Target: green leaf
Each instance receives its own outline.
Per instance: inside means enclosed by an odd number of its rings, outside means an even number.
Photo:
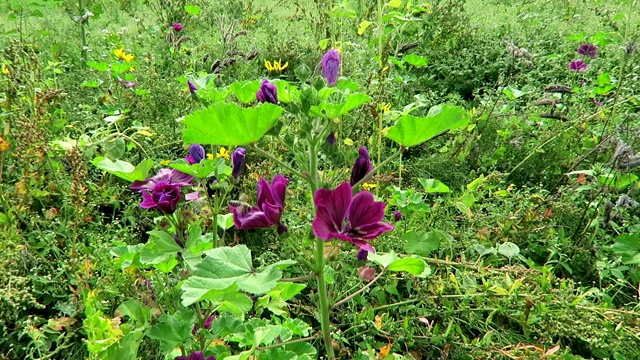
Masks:
[[[86,65],[92,68],[102,72],[106,72],[108,70],[109,66],[110,65],[106,62],[100,62],[90,61],[86,63]]]
[[[187,144],[197,143],[201,144],[224,145],[234,146],[251,144],[256,142],[276,123],[277,119],[283,111],[281,107],[268,103],[263,103],[256,107],[250,108],[241,108],[235,104],[219,102],[185,117],[181,123],[187,127],[183,131],[183,142]]]
[[[432,107],[427,117],[418,117],[406,114],[400,117],[395,125],[389,129],[386,136],[403,146],[408,147],[415,146],[424,142],[438,135],[447,131],[465,126],[469,123],[469,115],[465,110],[456,106],[442,105]]]
[[[389,265],[387,269],[391,271],[395,271],[397,272],[402,271],[407,272],[414,275],[418,275],[422,274],[426,267],[426,263],[421,259],[413,257],[407,257],[396,260]]]
[[[370,101],[371,97],[361,93],[352,93],[344,95],[344,102],[334,103],[323,102],[319,105],[315,105],[311,107],[311,114],[320,117],[331,119],[341,116],[348,113],[354,109]]]
[[[150,240],[142,249],[140,256],[141,263],[148,265],[154,265],[159,270],[165,272],[171,271],[179,262],[177,259],[178,252],[182,251],[182,248],[174,241],[173,236],[165,232],[156,230],[153,230],[147,233],[150,235]]]
[[[635,265],[640,264],[640,233],[633,234],[623,234],[617,237],[615,243],[612,247],[613,253],[621,257],[622,263],[626,265]]]
[[[146,180],[149,171],[153,165],[153,161],[150,159],[146,159],[136,166],[124,161],[118,160],[113,161],[104,157],[96,157],[91,163],[98,168],[122,179],[132,182],[138,180]]]
[[[434,179],[429,179],[419,178],[418,180],[419,182],[427,193],[449,193],[450,189],[444,184],[438,180]]]
[[[252,102],[256,101],[256,94],[259,90],[261,81],[257,80],[253,80],[251,81],[237,81],[233,83],[229,86],[229,90],[238,98],[238,100],[245,104],[248,104]]]
[[[194,5],[186,5],[185,4],[184,9],[188,14],[196,16],[200,14],[201,13],[201,9],[200,6]]]
[[[164,314],[159,317],[158,323],[147,331],[146,334],[149,338],[160,342],[160,350],[165,353],[171,352],[175,347],[184,345],[191,336],[196,316],[194,312],[187,309],[183,309],[171,316]]]
[[[217,217],[217,226],[223,230],[227,230],[234,226],[233,218],[233,214],[231,213],[227,213],[229,214],[219,215]]]
[[[225,164],[224,158],[217,158],[212,160],[206,159],[203,160],[198,163],[192,165],[184,159],[177,160],[169,164],[169,167],[200,179],[205,179],[215,175],[219,181],[229,176],[232,172],[232,168]]]
[[[403,57],[403,61],[409,64],[410,65],[417,67],[424,67],[428,65],[428,59],[425,57],[414,54],[410,54]]]
[[[134,323],[136,327],[141,328],[145,327],[149,322],[151,318],[151,313],[149,308],[143,307],[139,301],[133,300],[128,300],[119,305],[115,312],[115,316],[121,317],[128,316],[133,323]]]
[[[238,289],[254,294],[266,293],[277,285],[277,281],[282,277],[282,272],[272,265],[258,272],[253,269],[250,250],[244,245],[240,245],[233,247],[222,247],[213,249],[206,252],[207,256],[201,263],[196,266],[193,276],[186,280],[182,287],[183,292],[182,299],[183,306],[188,306],[203,299],[207,299],[227,293],[234,292]]]
[[[502,244],[497,249],[499,253],[508,258],[512,258],[520,253],[520,251],[519,247],[515,244],[511,242],[506,242]]]
[[[100,86],[103,82],[102,80],[84,80],[82,84],[83,87],[96,88]]]
[[[386,4],[384,5],[387,7],[393,8],[395,9],[399,8],[402,4],[402,0],[392,0]]]
[[[368,255],[368,259],[379,264],[385,268],[386,268],[392,263],[398,259],[397,254],[392,250],[390,253],[382,255],[380,254],[375,254],[369,253]]]
[[[329,39],[327,38],[320,40],[318,44],[321,50],[326,50],[329,42]]]
[[[111,159],[119,159],[124,155],[126,146],[125,142],[123,138],[117,138],[113,141],[109,142],[103,144],[103,148],[107,156]]]
[[[253,308],[253,301],[247,295],[237,292],[229,293],[222,295],[220,299],[216,299],[219,301],[220,305],[219,311],[228,310],[237,317],[241,318]]]
[[[414,254],[425,257],[429,256],[432,252],[438,250],[440,246],[441,241],[441,237],[437,233],[433,232],[422,232],[410,231],[406,233],[402,238],[406,243],[404,248],[406,252],[410,254]]]
[[[360,24],[357,31],[357,34],[361,36],[362,35],[363,35],[366,30],[372,23],[372,22],[365,20],[363,20]]]

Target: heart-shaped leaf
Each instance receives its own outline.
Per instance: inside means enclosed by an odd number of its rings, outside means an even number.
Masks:
[[[469,122],[469,114],[463,109],[457,106],[439,105],[431,108],[427,117],[418,117],[406,114],[400,117],[395,125],[388,130],[386,136],[403,146],[408,147],[415,146],[424,142],[446,131],[466,126]]]

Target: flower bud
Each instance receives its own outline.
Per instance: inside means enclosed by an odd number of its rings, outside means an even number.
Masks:
[[[328,85],[335,85],[337,81],[341,62],[339,53],[337,49],[333,49],[326,52],[323,57],[321,63],[322,70],[322,74],[326,81]]]
[[[363,280],[369,282],[373,280],[376,274],[376,273],[375,269],[367,266],[364,266],[359,268],[359,278]]]
[[[246,155],[246,149],[242,147],[237,147],[234,151],[231,156],[232,168],[233,168],[232,175],[236,179],[240,177],[243,168],[245,163]]]
[[[260,102],[268,102],[273,104],[277,104],[278,102],[277,89],[276,85],[272,83],[269,80],[265,79],[261,83],[259,91],[256,94],[256,99]]]

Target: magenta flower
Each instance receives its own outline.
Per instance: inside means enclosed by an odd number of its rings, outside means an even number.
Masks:
[[[179,187],[192,185],[191,182],[194,178],[191,176],[174,169],[169,169],[163,168],[158,171],[156,175],[143,181],[135,181],[130,187],[131,190],[135,190],[140,192],[145,191],[152,191],[158,182],[165,182],[172,185],[176,185]]]
[[[278,232],[282,233],[287,231],[286,226],[281,223],[281,218],[284,208],[284,203],[286,190],[289,180],[282,175],[278,174],[272,180],[271,185],[263,177],[257,184],[258,189],[257,194],[257,205],[250,208],[246,206],[239,206],[229,205],[229,211],[233,213],[233,217],[234,223],[237,229],[245,229],[268,228],[274,226],[278,226]]]
[[[203,328],[207,330],[211,329],[212,323],[214,319],[214,315],[212,313],[205,321],[203,325]]]
[[[335,85],[337,81],[341,62],[339,53],[337,49],[333,49],[326,52],[323,57],[321,63],[322,70],[322,74],[326,81],[328,85]]]
[[[187,82],[189,90],[192,95],[195,95],[195,93],[198,89],[196,85],[190,80],[187,81]]]
[[[393,212],[394,218],[395,221],[397,222],[401,220],[403,216],[402,212],[396,210],[396,211]]]
[[[367,149],[365,146],[359,148],[359,156],[356,160],[352,169],[350,181],[351,186],[355,185],[374,169]]]
[[[173,29],[177,32],[181,31],[183,29],[183,25],[180,23],[173,23],[172,25]]]
[[[132,81],[121,80],[117,80],[125,87],[130,88],[135,88],[139,85],[138,84]]]
[[[276,85],[272,83],[268,80],[264,79],[261,83],[259,91],[256,94],[256,99],[260,102],[265,103],[263,102],[268,102],[273,104],[277,104],[278,102],[277,89]]]
[[[569,67],[570,70],[578,72],[584,72],[588,67],[588,66],[584,61],[580,60],[574,60],[570,62]]]
[[[206,154],[205,150],[201,145],[197,144],[192,144],[189,151],[189,155],[185,158],[191,165],[199,163],[205,158]]]
[[[315,234],[319,239],[328,240],[337,239],[353,243],[361,249],[370,252],[375,252],[374,248],[367,240],[373,239],[386,232],[393,230],[393,225],[379,221],[384,217],[385,202],[375,202],[373,195],[367,191],[362,191],[352,197],[352,187],[345,182],[332,191],[324,188],[316,191],[314,195],[314,201],[317,211],[312,226]]]
[[[174,359],[175,360],[216,360],[216,357],[212,355],[208,357],[205,358],[204,352],[200,351],[195,351],[190,354],[191,355],[185,356],[179,356]]]
[[[368,257],[368,251],[361,249],[360,248],[356,255],[356,259],[359,261],[367,261]]]
[[[588,57],[595,58],[597,57],[597,53],[598,47],[594,45],[586,43],[586,44],[581,45],[577,50],[577,52],[581,55],[587,56]]]
[[[241,176],[241,173],[245,163],[246,155],[246,149],[241,147],[237,147],[234,151],[231,156],[232,168],[232,176],[237,179]]]
[[[149,209],[150,208],[157,208],[162,214],[171,214],[175,211],[180,200],[181,199],[180,186],[163,181],[161,181],[156,183],[151,191],[146,190],[142,192],[143,201],[140,205],[141,208]]]

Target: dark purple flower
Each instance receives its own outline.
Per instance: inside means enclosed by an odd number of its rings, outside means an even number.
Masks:
[[[371,252],[375,252],[373,246],[365,240],[373,239],[385,232],[393,230],[393,225],[379,221],[384,217],[385,202],[375,202],[373,195],[367,191],[362,191],[352,197],[352,187],[345,182],[332,191],[323,188],[316,191],[314,195],[314,202],[317,210],[313,225],[313,231],[318,238],[325,240],[337,239],[353,243],[361,249]]]
[[[256,97],[259,102],[268,102],[273,104],[277,104],[278,102],[277,89],[276,85],[272,83],[268,80],[264,79],[261,83],[259,91],[256,93]]]
[[[119,81],[124,87],[131,88],[135,88],[139,85],[138,84],[132,81],[120,80]]]
[[[369,282],[373,280],[376,274],[376,273],[375,269],[367,266],[363,266],[359,268],[359,278],[363,280]]]
[[[203,328],[207,330],[211,329],[212,323],[213,319],[214,321],[214,316],[212,313],[205,321],[203,325]]]
[[[173,23],[172,25],[173,29],[177,32],[181,31],[183,29],[183,25],[180,23]]]
[[[355,162],[352,170],[350,182],[351,186],[355,185],[355,184],[361,180],[368,174],[373,170],[373,166],[370,160],[369,152],[365,146],[359,148],[359,156]]]
[[[588,57],[595,58],[597,57],[597,53],[598,47],[594,45],[586,43],[586,44],[581,45],[577,50],[577,52],[581,55],[587,56]]]
[[[143,200],[139,207],[144,208],[152,208],[156,207],[162,214],[172,214],[176,209],[181,197],[180,190],[180,186],[163,181],[155,183],[153,190],[149,191],[142,191]]]
[[[329,145],[335,145],[337,141],[336,137],[334,132],[333,131],[329,133],[326,140]]]
[[[402,212],[396,210],[396,211],[393,212],[394,218],[396,222],[401,220],[402,216],[403,216]]]
[[[185,158],[191,165],[199,163],[205,158],[206,154],[205,150],[201,145],[197,144],[192,144],[189,151],[189,155]]]
[[[190,354],[191,355],[185,356],[179,356],[173,359],[176,360],[216,360],[216,357],[214,356],[213,355],[205,358],[204,353],[201,351],[195,351]]]
[[[282,175],[278,174],[272,180],[271,185],[263,177],[257,184],[258,189],[257,194],[257,206],[250,207],[229,205],[229,211],[233,213],[233,217],[234,223],[237,229],[244,229],[267,228],[274,226],[278,226],[279,233],[286,231],[286,227],[281,222],[281,218],[284,208],[284,203],[286,190],[289,180]]]
[[[191,176],[174,169],[169,169],[163,168],[158,171],[156,175],[143,181],[135,181],[130,187],[131,190],[144,191],[152,191],[158,182],[164,182],[181,187],[184,186],[188,186],[192,185],[191,182],[194,178]]]
[[[367,251],[363,249],[359,249],[359,250],[356,255],[356,259],[359,261],[367,261],[368,255],[368,251]]]
[[[339,53],[337,49],[333,49],[326,52],[323,57],[321,63],[322,70],[322,74],[326,81],[328,85],[335,85],[337,81],[341,62]]]
[[[198,89],[196,85],[190,80],[187,81],[189,90],[192,95],[195,95],[195,93]]]
[[[236,179],[240,177],[243,168],[245,163],[246,155],[246,149],[241,147],[237,147],[233,152],[231,156],[232,168],[233,168],[232,175]]]
[[[173,237],[174,242],[179,246],[182,248],[184,248],[184,244],[183,243],[180,239],[178,235],[179,234],[175,234]]]
[[[570,70],[578,72],[584,72],[588,67],[588,65],[582,60],[574,60],[570,62],[569,66]]]

